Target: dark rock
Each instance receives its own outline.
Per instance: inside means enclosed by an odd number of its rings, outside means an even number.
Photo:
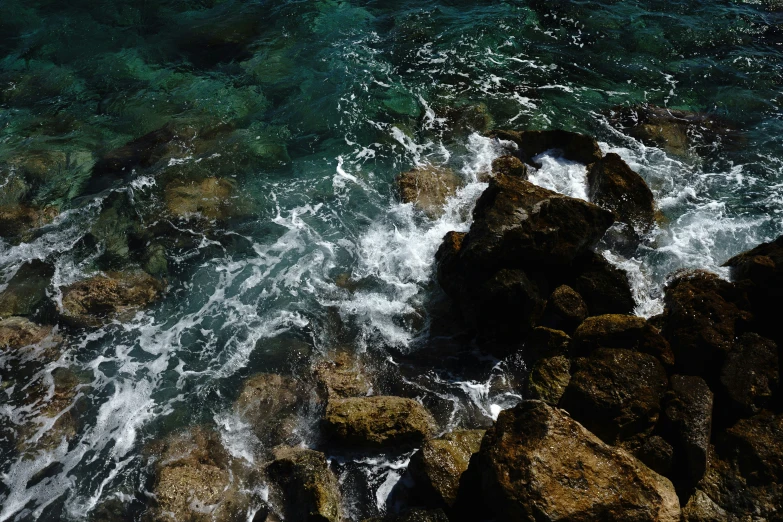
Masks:
[[[587,306],[590,315],[617,314],[632,314],[636,305],[629,283],[627,275],[624,271],[610,264],[602,255],[595,253],[580,261],[574,269],[575,275],[568,284],[582,296]]]
[[[40,309],[47,297],[47,289],[50,285],[55,271],[51,264],[40,260],[32,260],[22,265],[8,283],[7,287],[0,295],[0,318],[6,318],[12,316],[32,316]]]
[[[340,495],[337,480],[329,468],[324,453],[306,449],[283,447],[275,450],[275,460],[266,466],[266,472],[281,490],[286,520],[308,522],[337,522],[341,520]]]
[[[15,350],[28,346],[38,344],[47,339],[54,344],[59,343],[62,339],[54,333],[52,326],[46,326],[38,325],[25,318],[19,317],[8,317],[10,318],[0,319],[0,352],[6,352]]]
[[[528,335],[525,340],[524,352],[523,353],[526,361],[534,362],[540,358],[558,356],[562,355],[567,356],[571,353],[570,349],[571,345],[571,339],[565,332],[544,327],[535,327]]]
[[[402,201],[406,203],[411,203],[417,208],[432,218],[437,218],[442,214],[448,198],[454,195],[462,185],[462,179],[449,168],[428,165],[419,167],[399,175],[396,180]]]
[[[538,168],[542,165],[533,162],[533,157],[549,150],[556,150],[561,152],[564,158],[587,165],[601,159],[602,153],[595,139],[582,134],[561,130],[537,131],[507,131],[499,130],[492,133],[494,137],[504,140],[514,142],[518,147],[517,153],[521,160]]]
[[[93,175],[97,176],[129,171],[135,167],[143,168],[151,166],[160,158],[162,150],[168,143],[177,138],[178,133],[171,123],[133,140],[123,146],[108,152],[93,166]]]
[[[658,330],[651,325],[643,318],[637,316],[616,314],[608,314],[588,318],[579,326],[574,334],[574,348],[577,353],[588,353],[600,347],[607,348],[625,348],[656,356],[663,364],[670,367],[674,364],[674,356],[668,342],[663,337]]]
[[[571,379],[560,404],[577,420],[607,443],[613,444],[639,436],[649,434],[660,416],[661,400],[668,386],[665,368],[654,356],[630,350],[599,348],[591,353],[589,357],[576,359]]]
[[[727,357],[720,378],[724,393],[729,400],[731,406],[743,415],[752,415],[771,405],[773,397],[779,388],[779,358],[777,344],[754,333],[746,333],[740,337]]]
[[[256,436],[269,448],[282,443],[292,443],[292,432],[296,426],[297,416],[305,403],[306,395],[300,382],[293,378],[269,373],[262,373],[251,377],[244,382],[241,392],[234,405],[235,410],[251,427]]]
[[[664,305],[667,316],[664,328],[661,333],[668,339],[674,352],[677,371],[686,374],[703,376],[709,384],[717,380],[728,353],[732,348],[736,337],[751,319],[745,294],[741,289],[711,273],[700,271],[694,271],[681,274],[668,284],[665,290]]]
[[[769,412],[765,412],[748,419],[742,419],[735,425],[727,430],[727,434],[741,472],[748,482],[760,484],[783,481],[783,415],[775,415]]]
[[[527,391],[530,398],[541,400],[553,406],[557,406],[561,399],[571,379],[571,361],[566,357],[562,355],[540,359],[534,364],[527,381]]]
[[[609,153],[603,158],[589,166],[587,176],[588,196],[591,201],[615,213],[617,221],[630,225],[641,234],[645,234],[651,230],[655,222],[655,204],[653,194],[641,176],[632,170],[617,154]]]
[[[642,443],[631,452],[638,459],[652,470],[661,475],[668,477],[671,471],[674,459],[674,448],[660,436],[654,435],[643,440]]]
[[[675,375],[670,378],[670,388],[664,399],[662,430],[674,447],[676,460],[675,476],[680,477],[689,485],[696,484],[704,475],[708,467],[711,456],[710,444],[713,414],[713,395],[703,378],[692,376]]]
[[[496,175],[501,174],[507,176],[519,178],[524,180],[528,180],[528,174],[527,167],[518,157],[507,155],[496,159],[492,163],[492,173]]]
[[[459,268],[459,255],[466,233],[450,231],[445,236],[435,256],[437,267],[437,276],[438,282],[445,292],[451,296],[458,296],[464,285],[463,276]]]
[[[0,237],[27,239],[30,232],[52,222],[59,213],[54,207],[46,207],[41,209],[22,205],[0,207]]]
[[[449,519],[443,510],[439,509],[433,510],[429,510],[413,509],[402,514],[396,515],[388,515],[384,517],[376,517],[364,520],[363,522],[449,522]]]
[[[314,374],[319,393],[327,400],[354,397],[366,396],[372,388],[370,378],[357,358],[346,352],[335,352],[330,359],[319,362],[314,369]]]
[[[434,432],[435,423],[430,413],[419,403],[411,399],[391,396],[368,397],[340,399],[329,401],[323,421],[324,432],[328,440],[345,447],[356,448],[407,447],[419,445]]]
[[[566,285],[561,285],[552,292],[547,300],[544,312],[540,322],[544,326],[562,330],[570,334],[583,322],[588,315],[588,309],[581,295],[570,287]]]
[[[498,519],[510,522],[570,520],[614,520],[672,522],[680,520],[679,501],[670,482],[647,468],[624,451],[604,443],[562,411],[538,401],[527,401],[501,413],[495,425],[489,429],[483,441],[479,455],[483,494]]]
[[[113,193],[104,200],[101,213],[91,226],[90,235],[94,242],[102,246],[103,250],[100,260],[102,269],[121,269],[127,265],[133,254],[131,245],[134,241],[138,243],[143,241],[142,237],[147,232],[135,211],[132,200],[128,193],[123,191]]]
[[[411,459],[408,469],[415,482],[415,488],[416,496],[426,505],[434,507],[452,508],[456,502],[462,474],[467,470],[472,455],[479,451],[485,430],[466,430],[450,432],[440,438],[427,440],[420,449]]]

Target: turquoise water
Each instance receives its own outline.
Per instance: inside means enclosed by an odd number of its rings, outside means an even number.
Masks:
[[[86,333],[66,333],[66,351],[19,382],[6,376],[0,415],[5,428],[0,446],[0,520],[83,520],[107,499],[120,499],[131,519],[139,517],[151,483],[144,446],[182,426],[206,424],[217,428],[234,454],[253,462],[255,440],[230,412],[243,380],[259,370],[306,376],[311,362],[338,346],[368,354],[383,379],[377,391],[417,396],[435,412],[442,429],[488,425],[498,410],[519,400],[517,381],[525,361],[482,359],[458,371],[436,351],[455,342],[438,324],[445,304],[432,276],[434,253],[447,230],[467,230],[471,206],[486,185],[479,180],[500,150],[481,133],[493,128],[562,128],[596,135],[604,150],[618,152],[649,182],[665,220],[632,252],[599,247],[610,260],[629,271],[641,316],[659,313],[661,287],[672,270],[696,266],[716,270],[732,255],[783,233],[783,10],[778,2],[532,1],[505,2],[171,1],[66,2],[1,0],[0,21],[0,207],[55,208],[55,221],[21,239],[0,241],[0,273],[7,282],[25,261],[41,258],[56,267],[50,298],[59,299],[58,288],[97,272],[147,262],[150,243],[165,254],[165,266],[145,267],[168,280],[166,297],[141,314]],[[691,150],[679,153],[643,144],[613,123],[613,110],[645,103],[710,114],[731,131],[692,137]],[[83,382],[72,402],[79,419],[74,437],[25,458],[15,448],[24,426],[39,417],[48,400],[29,405],[28,392],[37,384],[49,387],[57,367],[71,368]],[[407,457],[395,455],[356,459],[334,456],[351,520],[379,512]],[[393,180],[398,173],[429,163],[448,166],[464,178],[465,186],[449,203],[444,216],[433,220],[397,200]],[[167,185],[209,177],[228,180],[231,195],[217,220],[171,218],[166,201]],[[108,152],[162,127],[175,137],[149,157],[110,173],[100,161]],[[579,169],[549,157],[534,181],[572,195],[584,194]],[[316,442],[316,416],[304,416],[298,433],[305,444]],[[143,246],[113,242],[137,230],[147,230]],[[3,353],[0,362],[9,369],[14,356]]]

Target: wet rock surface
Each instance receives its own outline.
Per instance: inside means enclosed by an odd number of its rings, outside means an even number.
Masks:
[[[579,326],[574,334],[574,349],[579,353],[588,353],[600,347],[607,348],[622,348],[634,350],[657,357],[661,363],[670,368],[674,363],[674,356],[669,344],[656,328],[651,325],[643,318],[636,316],[616,314],[608,314],[586,318]]]
[[[603,155],[595,139],[583,134],[561,130],[533,131],[515,131],[499,130],[492,133],[493,137],[512,142],[518,146],[516,153],[521,160],[538,168],[541,164],[536,164],[533,159],[535,156],[553,149],[560,152],[564,158],[587,165],[599,160]]]
[[[253,432],[268,450],[281,443],[294,443],[294,431],[297,425],[297,417],[306,403],[307,396],[302,384],[293,378],[277,374],[263,373],[251,377],[244,382],[242,390],[234,405],[234,409],[244,420],[250,424]]]
[[[772,406],[773,398],[779,389],[779,353],[778,346],[772,341],[752,333],[746,333],[738,339],[727,356],[720,377],[723,392],[727,398],[726,404],[745,415],[752,415],[759,412],[763,409]]]
[[[236,209],[235,202],[232,201],[234,193],[234,184],[228,180],[215,177],[210,177],[199,181],[185,180],[174,180],[165,187],[165,198],[166,208],[172,216],[185,219],[197,217],[201,217],[211,220],[228,218]]]
[[[396,180],[400,194],[401,200],[405,203],[411,203],[418,209],[433,219],[443,213],[447,198],[453,196],[463,183],[461,178],[449,168],[428,165],[423,167],[419,167],[399,175]]]
[[[546,304],[540,324],[544,326],[565,331],[566,333],[573,334],[574,330],[587,318],[588,314],[587,306],[580,294],[567,285],[561,285],[554,290],[546,300]]]
[[[571,361],[565,356],[561,355],[541,359],[535,363],[528,377],[527,386],[527,391],[531,399],[539,399],[553,406],[557,406],[566,390],[571,379]]]
[[[356,357],[346,352],[338,352],[316,364],[313,372],[319,392],[326,400],[366,396],[371,392],[372,388],[371,378],[368,374],[361,361]]]

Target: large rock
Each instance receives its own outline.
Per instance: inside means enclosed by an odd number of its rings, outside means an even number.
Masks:
[[[12,316],[31,316],[39,310],[47,297],[47,291],[54,273],[54,268],[51,264],[38,260],[33,260],[22,265],[8,284],[6,288],[0,295],[0,319]]]
[[[505,155],[493,160],[492,165],[492,173],[496,175],[500,174],[508,176],[515,177],[525,180],[528,180],[528,174],[527,167],[517,156]]]
[[[97,327],[113,320],[126,320],[131,318],[135,313],[151,304],[161,296],[165,288],[165,283],[137,269],[137,271],[112,272],[92,277],[61,288],[62,298],[60,311],[64,320],[73,326],[82,327]]]
[[[292,435],[297,423],[297,417],[305,403],[306,397],[301,383],[294,378],[270,373],[263,373],[252,376],[245,381],[239,396],[234,405],[234,409],[244,420],[250,424],[252,430],[258,438],[268,449],[284,442],[293,443]]]
[[[417,497],[421,499],[427,506],[451,508],[456,504],[462,474],[468,469],[471,456],[479,451],[485,430],[464,430],[451,432],[439,438],[427,440],[420,449],[411,459],[408,469],[414,479]]]
[[[529,398],[541,400],[553,406],[557,406],[566,390],[571,378],[571,361],[562,355],[539,359],[534,365],[530,373],[526,384]]]
[[[462,184],[462,179],[449,168],[428,165],[422,167],[418,167],[399,175],[396,179],[402,201],[406,203],[411,203],[418,209],[422,211],[432,218],[436,218],[442,213],[448,198],[453,196]]]
[[[661,409],[661,400],[668,386],[666,371],[659,361],[651,355],[630,350],[599,348],[586,357],[575,360],[572,377],[560,403],[578,421],[606,442],[612,444],[649,434],[659,417]]]
[[[341,520],[340,495],[336,477],[330,470],[324,454],[313,450],[287,447],[282,447],[275,450],[275,460],[266,466],[266,472],[281,490],[285,519],[294,522],[337,522]]]
[[[709,383],[716,382],[727,355],[733,346],[736,337],[752,318],[744,292],[733,284],[723,280],[713,274],[702,271],[694,271],[681,274],[666,286],[664,301],[666,319],[662,333],[669,341],[674,354],[677,371],[686,374],[703,376]]]
[[[772,405],[773,397],[779,389],[779,356],[777,344],[754,333],[746,333],[740,337],[727,357],[721,373],[720,381],[725,395],[729,401],[729,405],[743,415],[752,415]]]
[[[551,150],[559,151],[565,159],[588,165],[601,159],[602,153],[595,139],[583,134],[561,130],[535,131],[511,131],[499,130],[493,132],[493,136],[502,140],[510,141],[516,144],[518,148],[516,152],[520,159],[524,162],[540,168],[541,165],[536,163],[533,158],[541,153]]]
[[[617,220],[631,226],[642,235],[648,232],[653,228],[655,217],[655,204],[653,194],[641,176],[632,170],[617,154],[610,153],[588,167],[587,180],[588,196],[591,201],[615,213]]]
[[[586,318],[579,326],[574,334],[574,348],[579,353],[588,353],[600,347],[607,348],[625,348],[656,356],[665,366],[672,366],[674,362],[674,356],[669,344],[656,328],[651,325],[643,318],[637,316],[617,314],[609,314]]]
[[[588,311],[587,306],[580,294],[567,285],[561,285],[554,290],[547,299],[545,308],[540,323],[544,326],[564,331],[570,334],[583,322],[588,315]]]
[[[542,265],[549,268],[553,265],[569,265],[575,258],[588,253],[614,221],[611,213],[595,205],[548,190],[521,179],[502,175],[490,179],[489,186],[478,200],[473,213],[474,221],[469,232],[462,242],[460,253],[460,261],[467,270],[493,271],[499,268],[528,267],[532,265]]]
[[[679,502],[672,485],[668,480],[653,472],[622,450],[607,445],[563,412],[538,401],[528,401],[501,413],[496,423],[486,434],[479,455],[483,494],[499,520],[510,522],[527,521],[576,521],[609,520],[672,522],[680,520]]]
[[[319,392],[326,400],[365,396],[369,394],[372,388],[370,377],[365,371],[361,362],[354,356],[347,352],[341,351],[333,354],[333,356],[316,364],[314,370],[314,375]]]
[[[713,410],[713,394],[703,379],[695,376],[674,375],[670,379],[670,389],[664,399],[662,430],[673,445],[675,453],[675,475],[691,485],[697,483],[704,475],[708,467],[711,454],[710,444],[712,428]]]
[[[164,192],[166,207],[170,214],[175,217],[185,219],[195,217],[202,217],[210,220],[225,219],[234,214],[236,210],[236,205],[233,199],[235,188],[231,181],[215,177],[210,177],[199,181],[187,180],[175,180],[166,185]]]
[[[418,446],[435,431],[435,423],[430,413],[419,403],[411,399],[391,396],[376,396],[372,397],[350,398],[329,401],[323,421],[324,432],[329,440],[340,445],[356,448],[405,447]]]
[[[590,315],[617,314],[632,314],[636,305],[630,286],[627,274],[621,269],[614,266],[600,254],[594,253],[578,263],[574,270],[575,274],[568,284],[583,297]]]

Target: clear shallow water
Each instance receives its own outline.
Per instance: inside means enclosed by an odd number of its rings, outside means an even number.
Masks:
[[[60,217],[22,244],[0,243],[0,270],[6,282],[25,260],[44,259],[55,264],[54,289],[96,272],[101,248],[83,239],[117,191],[129,195],[129,211],[146,227],[167,221],[163,190],[172,179],[219,176],[235,183],[232,218],[205,226],[189,221],[170,225],[191,240],[166,243],[168,293],[159,303],[128,321],[66,337],[64,354],[21,383],[5,383],[1,423],[11,431],[0,447],[0,520],[81,520],[108,497],[138,504],[150,488],[144,445],[185,425],[215,425],[234,454],[253,460],[254,440],[230,411],[243,379],[261,370],[302,375],[317,356],[343,344],[376,357],[379,369],[392,375],[379,391],[416,395],[436,412],[442,428],[481,425],[519,398],[514,386],[525,362],[487,360],[468,371],[434,365],[425,372],[404,369],[412,353],[425,358],[450,343],[439,322],[444,304],[432,277],[434,253],[447,230],[468,230],[471,206],[485,186],[479,180],[499,150],[478,132],[492,127],[563,128],[596,135],[605,151],[617,152],[649,182],[665,219],[638,251],[620,254],[602,246],[607,257],[630,272],[642,316],[659,312],[661,288],[670,272],[687,266],[716,270],[730,256],[783,233],[782,13],[771,4],[731,2],[287,2],[29,2],[5,1],[0,6],[0,204],[55,205]],[[638,142],[609,123],[613,107],[646,103],[718,115],[740,134],[740,141],[694,140],[700,151],[680,156]],[[39,383],[50,390],[57,367],[71,368],[84,382],[71,402],[80,419],[74,438],[32,458],[19,456],[13,441],[52,399],[31,404],[22,398]],[[393,180],[398,173],[426,163],[445,164],[464,177],[465,185],[440,219],[431,220],[395,199]],[[380,510],[407,457],[402,455],[338,463],[348,511],[355,518]],[[179,145],[132,171],[97,184],[89,173],[102,154],[172,122],[184,130]],[[533,181],[576,197],[584,194],[579,167],[548,157]],[[315,418],[304,418],[299,429],[303,442],[313,443]]]

